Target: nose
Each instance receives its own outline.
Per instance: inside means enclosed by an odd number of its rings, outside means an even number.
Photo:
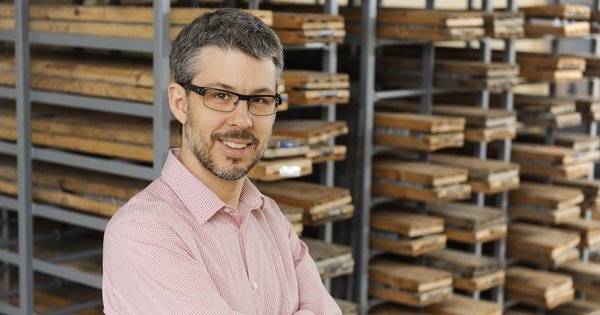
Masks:
[[[238,100],[235,109],[231,113],[230,119],[229,121],[231,126],[236,126],[242,129],[248,128],[253,126],[252,114],[249,111],[249,106],[247,101],[243,100]]]

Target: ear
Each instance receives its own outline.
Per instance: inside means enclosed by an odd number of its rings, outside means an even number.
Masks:
[[[186,108],[185,104],[187,98],[186,91],[181,85],[171,82],[168,87],[168,94],[169,106],[171,111],[173,115],[181,124],[185,124],[187,116]]]

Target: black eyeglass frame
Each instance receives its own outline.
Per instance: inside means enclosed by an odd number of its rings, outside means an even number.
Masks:
[[[269,116],[275,114],[277,111],[278,106],[282,104],[282,99],[281,95],[277,93],[274,95],[249,95],[241,94],[227,90],[217,88],[209,87],[203,87],[194,85],[190,83],[178,83],[183,87],[200,95],[204,97],[207,90],[214,90],[223,92],[235,95],[238,97],[238,100],[243,100],[248,101],[252,98],[259,97],[273,97],[276,101],[275,107],[273,112],[269,114],[256,114],[251,112],[249,106],[249,110],[252,115],[259,116]],[[222,112],[232,112],[237,106],[237,102],[231,110],[227,111],[222,110],[218,110],[208,106],[203,102],[205,106],[209,107],[211,109]]]

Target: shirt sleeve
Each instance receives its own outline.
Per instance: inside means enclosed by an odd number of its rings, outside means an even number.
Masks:
[[[190,255],[189,250],[181,245],[181,241],[177,241],[178,235],[166,225],[148,220],[137,220],[133,222],[121,221],[108,225],[104,236],[103,286],[104,314],[210,314],[237,315],[242,314],[231,309],[218,292],[208,273],[204,264]]]
[[[326,289],[323,284],[314,261],[308,252],[307,246],[303,241],[299,239],[292,226],[288,223],[288,235],[290,240],[298,284],[299,308],[295,315],[307,315],[311,314],[338,315],[342,314],[341,310],[335,301]]]

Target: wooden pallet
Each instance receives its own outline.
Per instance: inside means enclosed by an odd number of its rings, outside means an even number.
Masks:
[[[525,33],[524,28],[524,15],[521,13],[515,13],[503,11],[496,11],[492,13],[485,13],[483,14],[485,25],[486,36],[494,38],[506,38],[523,37]]]
[[[329,187],[313,183],[290,181],[280,181],[278,182],[268,182],[258,183],[259,190],[264,194],[272,198],[279,204],[289,205],[302,208],[304,210],[303,221],[304,224],[318,224],[335,220],[344,219],[349,217],[353,214],[352,198],[348,189],[333,187]]]
[[[304,238],[302,239],[308,247],[310,255],[314,260],[321,278],[325,279],[343,275],[352,274],[354,267],[354,260],[352,256],[352,247],[330,243],[314,239]]]
[[[574,296],[573,283],[571,277],[555,273],[535,270],[519,267],[512,267],[507,269],[506,278],[506,294],[508,298],[519,302],[525,304],[548,309],[552,309],[562,304],[573,300]]]
[[[468,170],[468,182],[471,186],[474,192],[482,192],[488,194],[493,194],[509,190],[519,188],[519,167],[517,164],[493,160],[482,160],[477,158],[446,154],[439,154],[437,153],[430,156],[431,161],[438,164],[461,168]]]
[[[439,302],[448,298],[452,293],[452,275],[447,272],[427,267],[405,264],[379,257],[371,260],[369,267],[369,279],[374,283],[370,287],[369,294],[374,297],[406,305],[415,306],[426,306]]]
[[[481,300],[476,300],[460,295],[454,294],[451,298],[431,306],[427,307],[427,312],[433,315],[461,315],[465,314],[474,315],[502,315],[502,307],[498,304],[492,302]]]
[[[507,240],[507,256],[542,266],[557,266],[573,259],[577,259],[579,254],[576,248],[580,242],[579,234],[575,232],[524,223],[514,223],[509,226]]]
[[[348,133],[347,123],[344,121],[331,122],[320,120],[292,119],[294,120],[277,120],[273,127],[273,136],[293,137],[302,139],[312,145],[328,141],[328,140]]]
[[[312,160],[307,158],[297,157],[293,157],[291,158],[283,158],[271,160],[261,160],[252,168],[248,174],[248,177],[252,179],[264,181],[274,181],[304,176],[311,174],[313,169],[312,166]]]

